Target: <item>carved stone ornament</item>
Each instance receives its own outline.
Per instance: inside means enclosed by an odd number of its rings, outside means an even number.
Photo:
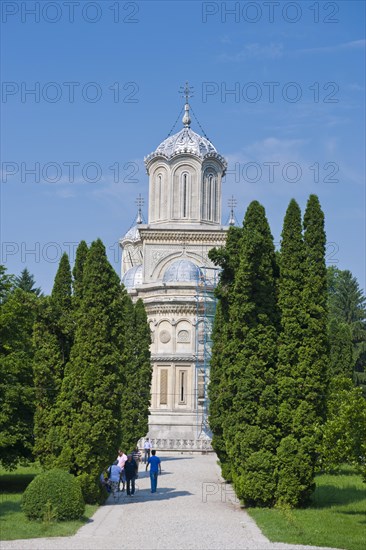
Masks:
[[[171,340],[171,336],[169,332],[166,330],[162,330],[160,334],[160,341],[163,343],[167,343]]]
[[[188,330],[180,330],[178,333],[177,337],[177,341],[180,343],[185,343],[190,342],[190,334]]]

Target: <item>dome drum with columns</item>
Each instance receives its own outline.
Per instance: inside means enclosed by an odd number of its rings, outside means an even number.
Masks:
[[[208,256],[209,249],[225,245],[227,227],[221,226],[221,186],[227,163],[208,139],[194,132],[190,127],[190,108],[187,95],[182,130],[166,139],[145,160],[149,181],[149,195],[148,224],[142,223],[141,208],[135,224],[120,241],[123,252],[121,270],[123,283],[134,300],[143,298],[152,334],[151,354],[153,374],[152,378],[149,435],[156,448],[199,450],[210,448],[207,436],[202,430],[202,398],[199,394],[203,376],[209,375],[198,368],[196,343],[198,331],[197,302],[197,287],[206,284],[205,274],[207,269],[214,267]]]

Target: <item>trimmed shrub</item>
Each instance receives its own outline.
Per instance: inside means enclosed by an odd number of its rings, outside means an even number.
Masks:
[[[85,509],[85,505],[80,486],[73,475],[61,470],[54,469],[39,475],[29,484],[22,497],[22,509],[28,519],[35,520],[45,520],[52,509],[52,517],[59,521],[77,519],[83,515]]]

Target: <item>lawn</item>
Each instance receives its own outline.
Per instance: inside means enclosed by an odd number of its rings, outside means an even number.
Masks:
[[[344,467],[338,475],[324,474],[318,475],[316,480],[317,487],[312,499],[310,508],[299,510],[257,509],[248,509],[249,513],[257,523],[264,534],[273,542],[281,542],[340,548],[347,550],[364,550],[366,537],[366,486],[362,481],[361,477],[350,468]]]
[[[68,536],[72,535],[93,515],[98,506],[87,505],[84,516],[81,520],[60,522],[52,522],[46,523],[27,520],[20,507],[22,493],[34,476],[41,472],[40,466],[34,465],[27,467],[19,467],[10,473],[0,467],[0,483],[1,491],[0,514],[0,540],[9,540],[58,536]]]

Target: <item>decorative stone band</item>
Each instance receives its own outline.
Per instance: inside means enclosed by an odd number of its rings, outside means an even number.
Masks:
[[[147,312],[149,316],[154,315],[169,315],[173,314],[180,315],[197,315],[197,307],[195,304],[179,305],[165,305],[145,303],[145,307]]]
[[[175,362],[196,362],[196,357],[193,355],[158,355],[152,354],[151,357],[151,361],[154,362],[170,362],[168,363]]]
[[[209,452],[213,452],[211,440],[207,438],[197,439],[167,439],[151,438],[152,448],[158,450],[171,451],[200,452],[204,451]],[[138,443],[138,447],[141,449],[143,448],[145,439],[141,438]]]
[[[191,230],[183,231],[164,229],[157,230],[140,228],[139,231],[144,242],[153,242],[158,241],[166,245],[168,241],[169,245],[175,243],[179,243],[181,246],[184,241],[188,246],[191,241],[202,243],[207,243],[211,246],[222,246],[226,241],[228,227],[224,229],[219,229],[215,231],[209,230],[204,231],[200,230],[193,231]]]

